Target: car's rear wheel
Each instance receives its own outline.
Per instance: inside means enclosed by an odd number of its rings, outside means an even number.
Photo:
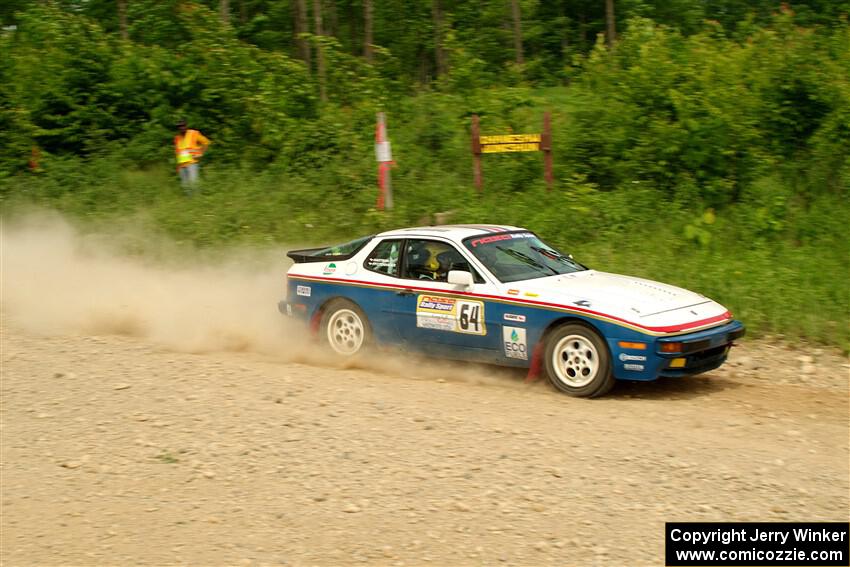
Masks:
[[[322,337],[336,354],[343,357],[351,357],[363,352],[372,343],[372,331],[365,313],[353,302],[343,299],[332,300],[324,309],[321,327]]]
[[[605,394],[613,387],[615,380],[612,374],[610,354],[604,341],[595,330],[581,323],[568,323],[554,329],[547,338],[544,357],[547,376],[551,384],[560,391],[572,396],[581,397],[596,397]]]

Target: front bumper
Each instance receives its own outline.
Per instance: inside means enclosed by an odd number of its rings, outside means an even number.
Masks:
[[[646,336],[634,335],[630,337],[610,337],[608,342],[612,357],[614,376],[619,379],[638,381],[650,381],[663,377],[681,377],[695,375],[715,369],[724,363],[728,355],[729,349],[734,341],[744,335],[744,325],[739,321],[732,321],[706,330],[679,335],[650,338]]]
[[[706,372],[717,368],[723,364],[734,341],[745,334],[744,325],[739,321],[732,321],[722,326],[694,333],[659,339],[656,345],[656,354],[661,360],[658,375],[666,377],[677,377],[690,376]],[[678,352],[661,352],[664,344],[678,343],[680,347]]]

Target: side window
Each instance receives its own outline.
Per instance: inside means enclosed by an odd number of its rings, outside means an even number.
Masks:
[[[419,240],[409,239],[405,247],[405,259],[402,277],[409,279],[424,280],[446,282],[448,278],[448,272],[453,269],[470,271],[471,267],[467,261],[456,248],[447,243],[428,240]],[[476,282],[483,282],[482,278],[473,269],[473,275]]]
[[[399,260],[401,245],[401,240],[387,240],[379,243],[365,261],[364,264],[367,270],[395,277],[399,277]]]

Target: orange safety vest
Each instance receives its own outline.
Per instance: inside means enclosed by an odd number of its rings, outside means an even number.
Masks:
[[[197,130],[187,129],[185,136],[176,135],[174,140],[176,159],[178,168],[186,166],[197,162],[200,157],[204,152],[210,141]]]

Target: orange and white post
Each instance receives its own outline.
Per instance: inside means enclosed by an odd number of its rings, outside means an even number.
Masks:
[[[376,206],[378,210],[391,210],[393,206],[391,175],[391,169],[394,164],[392,156],[390,143],[387,136],[385,115],[382,111],[377,114],[377,119],[375,135],[375,147],[376,159],[378,163],[378,183],[379,191]]]

